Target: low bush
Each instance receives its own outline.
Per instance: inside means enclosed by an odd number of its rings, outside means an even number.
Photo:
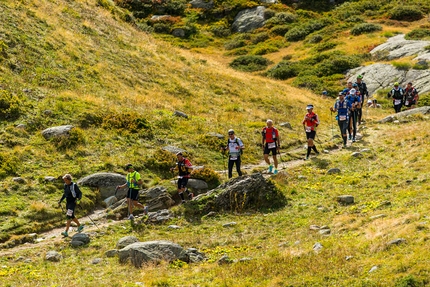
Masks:
[[[152,26],[155,33],[164,34],[170,34],[171,30],[171,25],[167,23],[154,23],[153,26]]]
[[[289,26],[285,25],[278,25],[280,26],[276,26],[270,29],[270,33],[273,35],[284,36],[289,30]]]
[[[272,45],[258,45],[258,46],[253,49],[252,49],[250,53],[253,55],[264,55],[275,52],[279,51],[279,48],[276,47]]]
[[[356,36],[359,35],[367,33],[371,33],[376,31],[380,31],[382,30],[382,26],[376,24],[370,23],[363,23],[355,26],[350,30],[351,34]]]
[[[430,30],[427,28],[417,28],[419,29],[415,29],[405,35],[405,39],[410,40],[421,40],[430,37]]]
[[[251,37],[251,41],[253,44],[257,44],[258,43],[263,42],[270,38],[268,32],[261,32],[256,34]]]
[[[411,68],[411,64],[410,63],[402,62],[392,62],[392,65],[398,70],[406,71],[410,69]]]
[[[424,15],[418,6],[398,6],[389,11],[388,13],[389,19],[403,21],[411,21],[409,22],[416,21],[422,19]]]
[[[225,43],[224,46],[225,49],[227,50],[231,50],[242,47],[246,46],[247,43],[246,40],[241,39],[237,39],[235,38],[230,41]]]
[[[139,114],[135,112],[111,112],[106,115],[103,119],[102,127],[105,129],[113,129],[122,130],[122,131],[140,135],[146,137],[151,137],[152,133],[150,124],[147,119],[143,117]]]
[[[321,42],[323,39],[324,38],[320,35],[315,35],[311,37],[308,41],[309,43],[313,43],[312,44]]]
[[[172,153],[168,151],[164,150],[158,147],[152,154],[146,154],[144,160],[144,167],[154,172],[155,172],[165,178],[171,178],[173,174],[170,172],[170,168],[175,166],[176,160],[176,156]]]
[[[213,33],[214,36],[223,38],[231,35],[231,30],[227,27],[217,25],[219,26],[211,26],[209,30]]]
[[[335,48],[337,45],[336,43],[330,42],[327,42],[319,44],[314,47],[314,50],[318,52],[321,52]]]
[[[21,108],[23,104],[19,98],[8,91],[6,90],[0,90],[0,120],[14,120],[18,118],[19,118],[21,112]]]
[[[429,65],[427,61],[422,61],[415,63],[412,67],[413,69],[418,70],[427,70],[429,67]]]
[[[321,30],[323,28],[330,23],[327,21],[319,20],[309,21],[308,23],[297,26],[294,27],[285,34],[285,38],[289,41],[298,41],[303,40],[306,36],[315,31]]]
[[[191,177],[195,179],[199,179],[205,181],[208,185],[208,189],[212,189],[216,187],[221,183],[221,179],[219,174],[212,169],[207,167],[204,167],[200,169],[193,170],[191,174]]]
[[[51,138],[51,142],[55,145],[58,150],[64,150],[76,147],[77,146],[86,142],[86,137],[84,131],[79,128],[74,128],[69,131],[68,135],[63,135]]]
[[[250,55],[246,56],[241,56],[235,59],[230,63],[230,67],[235,68],[233,69],[249,72],[258,71],[266,69],[270,62],[269,60],[261,56],[255,55]]]
[[[299,72],[296,65],[294,63],[286,61],[281,61],[281,62],[276,65],[276,66],[272,68],[267,72],[267,76],[271,77],[272,78],[283,80],[290,78],[296,77],[297,76]]]

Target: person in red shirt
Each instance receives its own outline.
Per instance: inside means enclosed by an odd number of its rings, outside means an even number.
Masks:
[[[273,171],[274,175],[278,173],[278,168],[277,155],[280,150],[280,142],[278,130],[273,126],[273,121],[269,119],[266,122],[267,126],[263,128],[262,133],[262,147],[265,161],[269,166],[268,172],[270,173]],[[273,160],[275,169],[273,170],[273,166],[270,162],[269,157],[270,152],[272,152]]]
[[[193,197],[193,193],[188,192],[187,185],[189,177],[190,179],[190,174],[193,169],[193,167],[190,161],[186,158],[185,158],[181,152],[176,153],[177,159],[176,167],[170,169],[171,171],[176,170],[178,170],[179,175],[178,176],[177,187],[179,196],[181,197],[182,203],[185,203],[185,198],[183,193],[187,190],[188,198],[191,200]]]
[[[307,142],[307,153],[305,159],[305,160],[309,159],[309,156],[312,148],[315,152],[317,156],[319,153],[313,141],[314,141],[316,134],[316,128],[319,124],[319,120],[318,115],[313,112],[313,105],[309,105],[305,108],[307,109],[307,113],[304,118],[302,122],[306,134]]]

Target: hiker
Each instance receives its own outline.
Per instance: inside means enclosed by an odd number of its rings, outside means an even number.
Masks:
[[[263,128],[262,133],[262,146],[264,157],[265,162],[269,165],[268,172],[270,173],[273,171],[274,175],[278,173],[278,168],[277,154],[280,153],[280,142],[278,130],[273,126],[273,121],[269,119],[266,122],[267,126]],[[269,157],[270,152],[272,152],[273,160],[275,169],[273,170],[273,166],[270,162]]]
[[[242,173],[240,169],[241,163],[241,154],[243,153],[244,145],[240,138],[236,137],[233,128],[228,131],[229,138],[227,144],[223,149],[223,151],[228,150],[229,157],[228,164],[228,178],[232,178],[232,172],[234,164],[236,164],[236,170],[239,176],[242,176]]]
[[[125,168],[128,173],[126,177],[126,183],[122,185],[117,186],[117,190],[123,188],[127,186],[128,190],[126,198],[127,202],[129,215],[127,219],[134,220],[133,211],[133,207],[136,206],[144,209],[144,214],[148,214],[148,207],[141,204],[138,200],[140,187],[143,183],[140,173],[135,170],[132,164],[127,164]]]
[[[377,100],[375,99],[371,102],[371,106],[369,107],[374,108],[381,108],[381,105],[377,103]]]
[[[404,98],[405,108],[406,106],[408,110],[409,109],[415,108],[417,103],[418,103],[419,97],[417,90],[413,87],[411,82],[410,81],[407,85],[406,89],[404,90],[404,94],[405,100]]]
[[[393,105],[395,112],[396,113],[400,112],[403,104],[404,94],[404,90],[400,87],[398,82],[395,82],[394,84],[394,88],[391,90],[390,95],[393,101]]]
[[[357,88],[360,92],[361,99],[361,103],[364,103],[366,98],[370,97],[368,95],[367,85],[362,81],[363,77],[362,75],[358,75],[356,81],[356,90]],[[358,124],[361,125],[362,121],[362,108],[358,109]]]
[[[349,119],[348,128],[349,140],[352,140],[352,142],[356,142],[357,122],[357,116],[358,118],[357,108],[361,107],[360,97],[361,96],[357,95],[357,91],[353,88],[345,98],[346,101],[350,104],[353,109],[349,109]]]
[[[184,192],[186,191],[188,195],[188,199],[193,199],[193,193],[188,192],[187,185],[189,177],[190,179],[190,174],[193,169],[193,167],[190,161],[186,158],[185,158],[181,152],[179,152],[175,155],[177,156],[177,161],[176,166],[169,169],[173,172],[174,170],[178,170],[179,176],[178,174],[178,179],[177,183],[178,193],[182,201],[182,203],[186,203],[185,202]]]
[[[58,206],[61,206],[61,202],[66,198],[66,215],[67,219],[65,231],[61,233],[64,237],[68,237],[68,231],[70,227],[71,221],[73,221],[78,225],[77,231],[79,233],[83,230],[84,226],[80,224],[78,220],[75,216],[75,208],[77,204],[78,206],[82,197],[82,193],[79,188],[77,184],[72,181],[72,176],[69,174],[65,174],[62,178],[64,182],[64,190],[63,194],[61,198],[58,202]]]
[[[316,134],[316,128],[319,124],[319,120],[318,115],[313,112],[313,105],[309,104],[306,108],[307,112],[302,123],[306,134],[307,142],[307,153],[305,159],[305,160],[309,159],[310,154],[312,148],[317,156],[319,153],[313,141],[314,141]]]
[[[329,107],[332,112],[336,112],[338,113],[336,117],[338,121],[338,123],[343,141],[343,145],[344,149],[346,147],[347,139],[347,130],[349,121],[348,117],[349,117],[348,113],[351,108],[352,110],[352,108],[351,104],[347,101],[345,99],[345,95],[344,91],[339,93],[339,98],[336,102],[333,107]]]

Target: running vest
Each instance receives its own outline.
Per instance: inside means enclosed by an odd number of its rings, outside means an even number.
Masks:
[[[190,173],[188,167],[186,165],[186,158],[182,158],[184,159],[176,164],[178,165],[179,176],[186,176],[190,175]]]
[[[132,180],[133,178],[136,182],[140,180],[140,173],[139,175],[136,170],[132,173],[128,173],[126,178],[127,184],[128,187],[134,189],[139,189],[139,185],[137,183],[133,183]],[[138,174],[139,176],[137,176]]]
[[[399,100],[403,99],[403,91],[400,87],[399,89],[395,90],[397,89],[392,89],[391,94],[394,99],[399,99],[397,100],[401,99]]]
[[[262,134],[263,138],[267,141],[265,142],[268,143],[276,142],[277,138],[276,136],[277,130],[275,127],[270,128],[272,129],[272,137],[271,137],[266,134],[268,129],[270,129],[266,127],[264,128],[263,129]]]

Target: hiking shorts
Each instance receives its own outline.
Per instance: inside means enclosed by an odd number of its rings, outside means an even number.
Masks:
[[[314,130],[313,131],[307,132],[306,133],[306,137],[307,139],[311,139],[314,140],[316,135],[316,131]]]
[[[138,189],[134,189],[130,188],[127,193],[127,198],[131,198],[129,199],[136,201],[138,200],[139,193],[139,190]]]
[[[177,182],[178,189],[181,189],[186,187],[188,182],[188,179],[190,178],[184,177],[178,179],[178,184]]]
[[[407,107],[410,107],[416,104],[416,101],[414,100],[406,100],[404,105]]]
[[[75,211],[76,203],[74,202],[67,202],[66,205],[66,215],[67,219],[74,219],[75,217]]]
[[[268,143],[266,143],[265,146],[264,150],[264,154],[270,154],[271,151],[272,153],[273,156],[277,155],[277,147],[269,149],[268,147]]]

